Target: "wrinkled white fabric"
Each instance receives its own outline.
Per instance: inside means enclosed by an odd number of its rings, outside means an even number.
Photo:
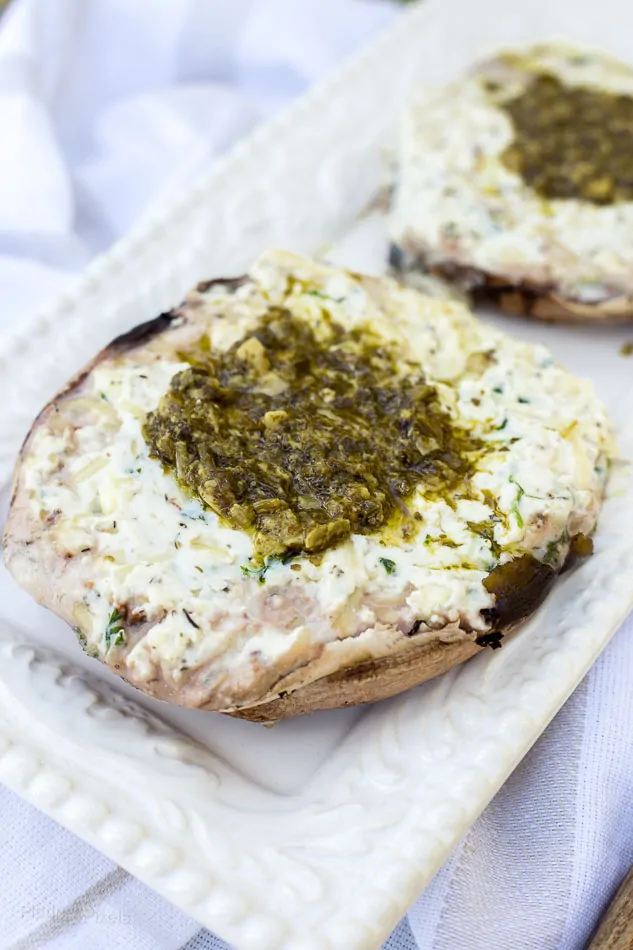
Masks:
[[[208,167],[214,158],[257,124],[266,119],[326,74],[347,55],[364,45],[398,14],[387,0],[120,0],[16,0],[0,20],[0,275],[3,292],[0,326],[24,318],[49,302],[90,259]]]
[[[628,619],[592,670],[500,792],[411,911],[409,921],[420,948],[438,950],[498,948],[504,950],[582,950],[633,860],[633,621]]]
[[[0,168],[0,331],[27,317],[62,291],[90,259],[200,172],[235,140],[311,85],[398,14],[385,0],[50,0],[17,0],[0,22]],[[629,620],[583,683],[383,947],[390,950],[581,950],[633,857],[633,626]],[[0,950],[225,950],[225,944],[89,847],[0,786]]]

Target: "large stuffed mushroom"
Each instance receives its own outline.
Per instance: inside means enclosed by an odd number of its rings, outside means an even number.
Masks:
[[[244,278],[199,284],[177,309],[117,338],[39,414],[20,453],[4,544],[5,563],[20,585],[71,625],[84,649],[142,691],[168,702],[267,722],[313,710],[369,702],[403,691],[502,641],[505,633],[534,611],[569,558],[589,554],[612,455],[611,425],[591,386],[558,366],[546,349],[518,342],[479,321],[461,304],[431,299],[388,278],[366,277],[281,251],[265,252]]]
[[[496,55],[478,64],[462,78],[441,87],[424,89],[407,109],[401,126],[393,207],[390,220],[391,264],[399,272],[432,273],[481,297],[494,299],[504,310],[550,321],[617,322],[633,320],[633,69],[601,52],[552,43]]]

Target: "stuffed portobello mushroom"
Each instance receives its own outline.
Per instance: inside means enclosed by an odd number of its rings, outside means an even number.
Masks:
[[[400,137],[395,198],[390,222],[391,264],[399,271],[422,271],[441,276],[478,296],[494,299],[505,310],[547,320],[617,322],[633,318],[633,69],[603,53],[559,44],[544,44],[524,50],[502,53],[477,65],[467,76],[444,87],[423,91],[404,116]]]
[[[479,321],[461,304],[426,297],[387,278],[368,277],[280,251],[269,251],[240,279],[200,283],[178,308],[116,339],[41,412],[20,452],[4,543],[5,562],[19,584],[73,627],[83,648],[142,691],[168,702],[268,722],[313,710],[374,701],[409,688],[502,641],[504,634],[536,609],[566,562],[589,553],[612,455],[611,425],[591,386],[558,366],[546,349],[518,342]]]

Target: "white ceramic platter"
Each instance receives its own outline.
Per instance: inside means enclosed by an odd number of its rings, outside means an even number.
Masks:
[[[488,651],[436,681],[370,709],[318,714],[269,729],[208,714],[169,708],[142,697],[80,653],[70,630],[23,595],[4,571],[0,575],[0,779],[241,950],[375,950],[573,690],[633,604],[633,479],[625,464],[614,479],[591,561],[559,582],[542,611],[498,652]],[[330,257],[353,267],[381,271],[385,257],[384,222],[378,212],[353,223],[380,183],[380,147],[388,140],[395,115],[416,83],[452,76],[476,56],[499,45],[560,35],[601,44],[633,61],[633,11],[616,0],[539,2],[429,0],[409,13],[373,48],[276,122],[238,146],[184,200],[144,224],[91,267],[75,291],[37,321],[1,342],[0,482],[5,490],[14,456],[33,416],[59,385],[112,336],[172,306],[195,280],[240,273],[262,249],[273,244],[310,253],[338,238]],[[558,328],[484,314],[517,335],[545,341],[568,367],[592,378],[617,421],[622,456],[633,458],[633,420],[627,417],[633,363],[618,355],[621,343],[633,338],[633,331]]]

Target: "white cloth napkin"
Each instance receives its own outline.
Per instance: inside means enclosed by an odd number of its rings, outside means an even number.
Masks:
[[[3,301],[0,330],[27,316],[60,292],[93,255],[107,247],[143,214],[193,177],[234,140],[304,90],[398,14],[386,0],[57,0],[17,0],[0,22],[0,283]],[[581,686],[387,942],[386,950],[581,950],[601,912],[633,859],[633,627],[629,620]],[[0,786],[0,950],[226,950],[222,942],[79,840]]]
[[[240,136],[294,98],[392,21],[399,9],[385,0],[54,0],[15,0],[0,22],[0,273],[3,295],[0,326],[20,319],[49,302],[96,253],[105,249],[137,220],[194,177]]]

